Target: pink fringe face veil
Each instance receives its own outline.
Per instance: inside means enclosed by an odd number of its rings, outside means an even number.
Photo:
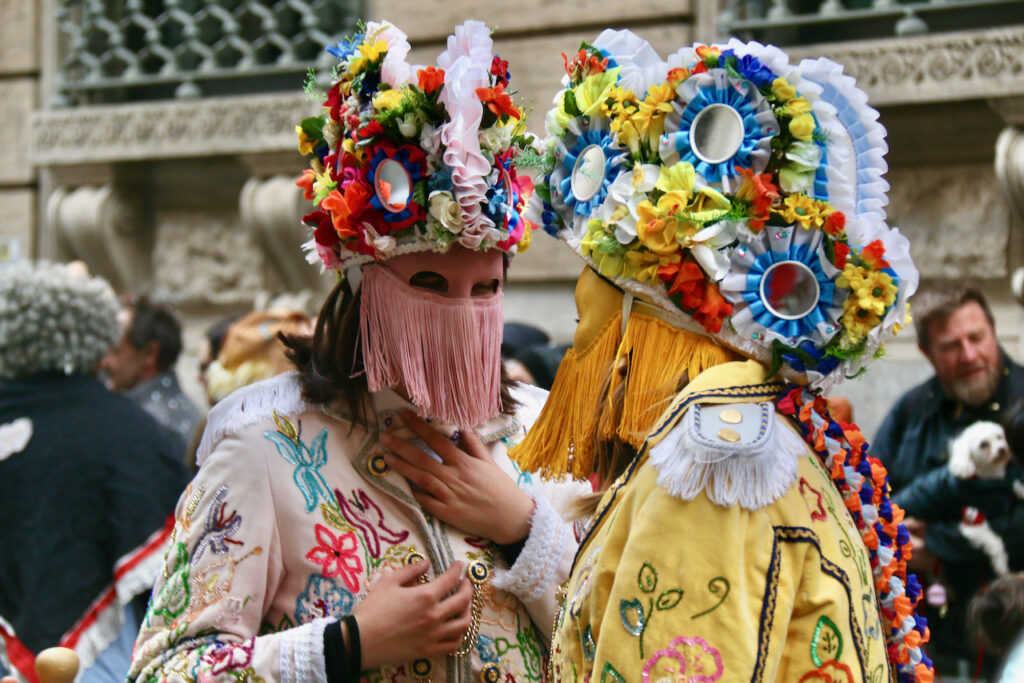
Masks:
[[[503,325],[501,284],[503,277],[503,257],[499,251],[475,252],[457,246],[446,253],[420,252],[401,256],[365,268],[361,283],[360,340],[368,387],[373,392],[389,386],[404,391],[424,416],[465,428],[477,426],[500,412],[500,348]]]

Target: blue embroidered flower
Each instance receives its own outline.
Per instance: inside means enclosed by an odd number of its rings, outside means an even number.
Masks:
[[[307,511],[314,510],[321,496],[327,504],[334,500],[333,494],[319,470],[327,461],[326,446],[327,430],[323,429],[312,441],[311,445],[307,445],[301,441],[301,422],[299,429],[294,432],[294,438],[290,437],[281,432],[264,431],[264,436],[274,443],[279,453],[290,463],[296,466],[293,477],[296,484],[304,496]]]
[[[481,661],[487,663],[498,663],[500,660],[496,647],[494,639],[488,637],[483,635],[478,635],[475,644],[475,648]]]
[[[310,575],[305,592],[297,597],[295,616],[297,623],[304,624],[323,617],[333,617],[338,618],[349,614],[355,605],[355,597],[349,590],[336,584],[332,578],[316,575]]]

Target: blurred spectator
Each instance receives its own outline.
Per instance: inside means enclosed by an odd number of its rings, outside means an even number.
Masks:
[[[218,320],[207,328],[201,343],[199,354],[199,381],[205,392],[209,393],[208,382],[208,368],[216,359],[222,345],[225,336],[230,326],[242,316],[238,315],[229,315]]]
[[[312,318],[303,312],[283,310],[254,311],[241,317],[228,328],[216,358],[207,369],[207,392],[211,406],[237,389],[286,371],[293,370],[294,366],[285,354],[285,347],[278,335],[311,335],[313,331]]]
[[[508,322],[503,325],[503,333],[501,347],[501,355],[503,359],[511,359],[520,351],[530,346],[547,344],[550,340],[548,335],[538,328],[528,324]]]
[[[1024,634],[1024,574],[1018,573],[1004,576],[997,580],[986,590],[978,594],[970,603],[968,622],[973,641],[985,651],[1001,657],[1003,661],[1002,670],[998,679],[999,683],[1018,683],[1024,680],[1024,644],[1021,639]]]
[[[935,376],[901,396],[878,431],[872,450],[888,469],[896,500],[914,507],[915,497],[909,489],[901,499],[901,491],[932,470],[946,466],[948,442],[969,425],[980,420],[1000,421],[1013,399],[1024,395],[1024,372],[997,344],[994,318],[983,296],[974,289],[955,288],[921,298],[915,302],[915,323],[920,349],[935,369]],[[945,673],[974,667],[976,655],[968,640],[965,623],[968,599],[993,576],[988,558],[960,534],[957,520],[927,522],[908,518],[907,527],[916,538],[912,566],[930,586],[928,618],[932,633],[931,653],[935,656],[937,672]],[[1015,523],[1021,506],[1017,500],[1002,500],[1004,513],[989,521],[1005,542],[1011,569],[1024,569],[1024,523]],[[985,666],[991,671],[996,663],[990,659]]]
[[[518,351],[512,359],[506,361],[506,368],[511,379],[538,386],[546,390],[550,390],[560,363],[568,347],[567,345],[538,344],[528,346]]]
[[[123,681],[130,659],[133,634],[137,629],[169,535],[171,513],[188,477],[178,454],[154,419],[127,398],[107,391],[94,375],[104,353],[118,337],[118,302],[108,283],[77,268],[57,264],[23,262],[0,266],[0,634],[0,661],[9,662],[23,677],[35,681],[34,654],[57,644],[74,649],[81,659],[82,682]]]
[[[143,296],[130,298],[117,317],[122,326],[122,334],[116,345],[103,357],[102,364],[108,389],[123,392],[149,412],[166,430],[175,443],[179,453],[184,453],[201,417],[200,411],[183,393],[173,368],[182,349],[181,326],[175,314],[169,307],[155,303]]]

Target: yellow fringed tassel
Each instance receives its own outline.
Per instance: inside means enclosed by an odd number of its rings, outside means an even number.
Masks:
[[[511,456],[524,471],[538,472],[542,477],[552,478],[570,474],[577,479],[588,477],[594,470],[596,435],[606,442],[616,436],[638,450],[657,419],[679,389],[677,385],[682,375],[694,378],[706,369],[735,359],[737,355],[704,336],[680,329],[656,317],[634,312],[630,316],[625,334],[620,341],[621,315],[615,315],[607,321],[594,341],[579,355],[571,348],[563,360],[543,411],[523,441],[511,449]],[[622,395],[621,411],[613,404],[617,389]]]
[[[578,355],[573,348],[568,350],[560,365],[543,410],[523,441],[511,448],[510,455],[524,471],[537,472],[544,478],[555,478],[570,473],[576,478],[586,478],[593,470],[596,414],[602,399],[602,391],[606,386],[607,374],[620,343],[621,315],[615,315],[606,322],[592,342]]]
[[[718,345],[708,337],[680,329],[656,317],[634,312],[630,317],[626,332],[616,356],[616,366],[623,357],[628,360],[624,376],[616,373],[606,399],[609,403],[602,413],[600,435],[603,440],[609,440],[615,436],[639,450],[651,428],[679,389],[678,382],[684,374],[691,379],[713,366],[736,359],[735,353]],[[617,421],[612,420],[615,414],[610,403],[618,383],[624,383],[621,415]]]

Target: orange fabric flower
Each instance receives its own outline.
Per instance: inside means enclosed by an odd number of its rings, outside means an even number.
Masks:
[[[311,200],[314,198],[313,185],[316,175],[312,169],[305,169],[301,177],[296,180],[296,185],[303,189],[303,197],[307,200]]]
[[[349,239],[358,235],[358,223],[356,219],[368,203],[372,194],[370,186],[363,182],[354,182],[348,186],[343,194],[336,189],[331,191],[321,202],[321,208],[330,213],[334,227],[340,238]]]
[[[504,90],[504,86],[499,84],[491,88],[479,88],[475,91],[482,103],[493,113],[500,118],[501,116],[506,115],[518,119],[521,117],[521,112],[512,102],[511,98]]]
[[[860,255],[863,260],[871,267],[877,269],[889,267],[889,264],[883,258],[885,251],[883,243],[879,240],[875,240],[865,246]]]
[[[418,79],[418,87],[425,93],[430,94],[440,89],[444,82],[445,70],[431,66],[419,70],[417,73]]]

